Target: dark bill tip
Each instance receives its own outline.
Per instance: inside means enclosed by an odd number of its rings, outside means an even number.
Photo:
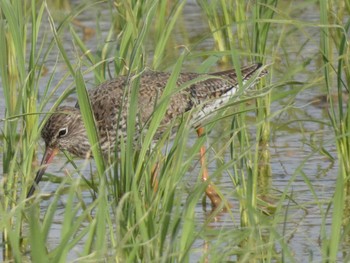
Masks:
[[[48,164],[51,163],[55,155],[58,153],[59,149],[57,148],[53,148],[47,147],[45,151],[44,155],[42,159],[41,164],[40,166],[44,166],[43,167],[39,169],[34,180],[34,181],[27,194],[27,198],[31,197],[35,191],[42,177],[46,170]]]

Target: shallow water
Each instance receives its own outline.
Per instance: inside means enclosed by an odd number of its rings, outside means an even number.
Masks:
[[[337,171],[337,164],[333,163],[309,144],[314,140],[317,147],[321,142],[323,146],[332,156],[336,157],[336,149],[332,130],[326,125],[322,126],[314,122],[299,122],[283,125],[293,119],[327,119],[324,105],[316,106],[310,104],[317,94],[322,94],[322,90],[317,87],[311,90],[300,91],[295,98],[295,102],[289,111],[277,116],[272,119],[272,133],[270,147],[271,155],[272,187],[277,194],[286,191],[290,193],[292,201],[288,210],[288,221],[285,231],[285,240],[295,254],[296,260],[302,262],[307,258],[316,262],[321,260],[320,247],[319,241],[322,221],[322,215],[319,210],[319,206],[314,203],[315,197],[311,192],[302,175],[301,171],[305,174],[313,187],[318,199],[324,201],[323,210],[326,208],[334,192],[334,188]],[[196,4],[190,1],[185,8],[183,24],[191,38],[195,39],[202,35],[208,34],[208,27],[202,21],[202,16]],[[106,35],[109,28],[108,12],[101,7],[84,12],[79,18],[80,22],[88,27],[95,28],[96,15],[100,13],[102,34]],[[288,51],[288,62],[281,58],[281,64],[300,63],[303,56],[309,57],[318,52],[318,40],[306,44],[300,55],[297,51],[299,46],[291,45]],[[52,227],[49,240],[53,248],[59,242],[60,226],[63,216],[65,199],[63,195],[60,207],[58,208],[56,222]],[[232,196],[232,183],[230,177],[225,174],[216,184],[234,206],[237,202]],[[62,174],[62,167],[65,161],[65,156],[59,155],[47,171],[57,175]],[[306,9],[293,18],[311,22],[318,19],[312,9]],[[44,87],[48,77],[52,71],[57,57],[51,56],[45,64],[49,71],[48,75],[41,80]],[[213,226],[233,226],[232,219],[223,214]],[[48,182],[42,182],[40,186],[42,192],[54,192],[58,185]],[[288,104],[288,99],[272,103],[271,112],[277,112]],[[55,85],[67,71],[63,65],[59,63],[53,84]],[[196,208],[197,220],[202,221],[206,220],[206,214],[199,202]],[[197,178],[192,175],[199,174],[199,165],[194,163],[194,170],[188,177],[189,183],[194,183]],[[293,79],[306,80],[310,77],[306,71],[294,74]],[[4,116],[4,104],[2,90],[0,88],[0,117]],[[306,39],[305,32],[296,32],[296,42],[302,42]],[[217,168],[211,154],[209,165],[209,173],[213,173]],[[206,40],[197,48],[212,49],[212,41]],[[71,40],[67,37],[65,44],[66,51],[74,52]],[[96,50],[95,37],[86,42],[92,51]],[[93,87],[94,80],[91,74],[85,75],[89,88]],[[196,71],[195,62],[186,64],[186,71]],[[214,129],[208,139],[208,144],[215,140],[217,134]],[[306,29],[310,35],[316,34],[316,28]],[[317,66],[314,61],[309,65],[311,73]],[[181,42],[182,36],[181,32],[177,32],[175,39]],[[203,243],[201,239],[193,247],[203,248]],[[276,72],[275,80],[282,78],[283,72]],[[49,204],[50,200],[41,202],[43,210]],[[74,251],[69,256],[72,260],[78,256]],[[66,88],[63,84],[57,92],[58,95]],[[327,219],[327,223],[330,227],[331,220],[330,215]],[[75,104],[74,100],[70,99],[68,104]],[[88,191],[86,197],[86,203],[90,198]],[[72,170],[71,166],[67,165],[66,169]],[[68,79],[64,82],[69,85],[70,80]],[[230,159],[229,153],[225,158]],[[193,263],[197,258],[193,256]],[[194,132],[193,141],[196,138]],[[277,250],[280,245],[276,244]],[[293,184],[289,185],[292,179]],[[71,56],[73,61],[75,56]],[[0,123],[1,128],[4,123]]]

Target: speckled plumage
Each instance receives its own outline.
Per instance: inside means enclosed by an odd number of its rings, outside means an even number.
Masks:
[[[163,131],[172,121],[186,112],[198,106],[192,117],[192,125],[196,128],[201,125],[201,120],[226,102],[238,90],[238,82],[235,70],[226,71],[207,74],[187,73],[180,73],[177,82],[177,86],[200,77],[209,77],[204,80],[191,85],[173,94],[170,99],[167,110],[155,137],[159,137]],[[128,77],[120,76],[115,79],[105,82],[88,92],[92,107],[100,140],[101,149],[106,154],[113,149],[117,136],[126,137],[126,126],[129,103],[128,96],[124,95]],[[42,131],[42,136],[48,149],[55,149],[66,150],[77,156],[85,158],[89,151],[90,147],[78,105],[74,107],[63,106],[56,109],[55,113],[50,116]],[[137,129],[141,129],[150,118],[171,74],[169,73],[146,71],[140,77],[137,111]],[[261,64],[255,64],[241,68],[242,79],[246,81],[255,75],[257,80],[266,74],[266,70],[259,70]],[[39,183],[41,176],[37,175],[35,182]],[[32,186],[28,196],[35,190]],[[43,164],[47,163],[44,155]]]

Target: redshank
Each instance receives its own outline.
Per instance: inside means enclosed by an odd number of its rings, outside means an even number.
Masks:
[[[174,94],[170,99],[166,113],[161,123],[161,127],[169,126],[174,119],[195,108],[191,121],[192,125],[197,131],[198,136],[202,135],[204,131],[200,121],[207,117],[224,104],[236,93],[239,88],[237,72],[232,70],[206,74],[188,73],[181,73],[177,80],[177,87],[202,76],[204,79]],[[60,106],[50,117],[44,126],[41,132],[46,148],[42,161],[41,166],[27,195],[28,198],[33,194],[47,167],[59,150],[65,150],[81,158],[86,158],[90,151],[90,146],[78,104],[76,107]],[[88,92],[98,132],[100,145],[103,153],[113,152],[117,138],[126,137],[127,126],[127,108],[121,105],[126,105],[124,90],[127,86],[128,77],[121,76],[117,78],[103,83]],[[170,76],[170,73],[147,71],[140,76],[138,108],[138,117],[136,121],[137,129],[141,129],[151,116],[155,108],[158,98],[160,98]],[[241,75],[245,89],[255,84],[257,80],[266,75],[266,71],[261,64],[254,64],[241,68]],[[215,208],[222,200],[212,185],[208,183],[206,193]],[[205,165],[205,146],[200,149],[200,162],[202,166],[202,181],[208,181],[208,175]],[[165,129],[159,128],[154,137],[159,138]]]

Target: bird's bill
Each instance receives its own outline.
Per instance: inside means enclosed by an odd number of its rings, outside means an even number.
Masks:
[[[37,173],[33,183],[28,193],[27,194],[27,198],[29,198],[34,192],[42,177],[46,170],[47,166],[47,165],[51,163],[54,157],[59,151],[59,149],[57,148],[53,148],[47,147],[46,149],[40,165],[42,168],[39,169]]]

